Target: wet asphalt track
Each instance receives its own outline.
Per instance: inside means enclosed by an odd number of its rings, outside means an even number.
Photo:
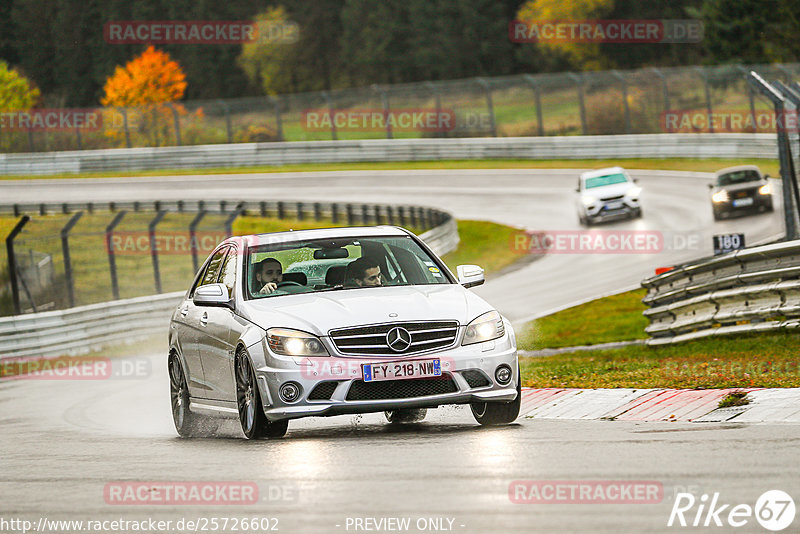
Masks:
[[[752,504],[767,489],[780,489],[800,498],[797,460],[800,426],[765,425],[543,421],[520,419],[515,426],[481,429],[464,408],[445,407],[431,412],[423,423],[395,428],[385,423],[381,414],[294,421],[285,440],[245,442],[232,423],[219,439],[183,440],[176,437],[170,417],[167,379],[162,355],[142,355],[142,376],[101,380],[22,380],[0,384],[0,466],[0,532],[13,532],[1,519],[160,519],[246,517],[277,517],[279,532],[367,532],[354,527],[355,519],[411,518],[410,532],[417,532],[419,518],[432,518],[456,532],[660,532],[680,529],[666,527],[674,493],[686,488],[698,494],[720,492],[723,502]],[[87,180],[0,182],[0,196],[16,201],[196,198],[316,200],[398,202],[437,206],[450,210],[459,218],[487,219],[537,230],[577,230],[572,200],[576,171],[450,171],[311,173]],[[650,255],[551,255],[489,282],[476,290],[515,322],[567,304],[633,286],[656,268],[709,253],[712,233],[746,232],[748,244],[782,233],[780,214],[767,214],[713,223],[707,199],[707,177],[653,172],[633,172],[640,180],[645,219],[607,224],[602,229],[644,229],[698,235],[702,249],[672,250]],[[511,504],[507,490],[514,480],[648,480],[663,484],[664,496],[659,504]],[[103,487],[114,481],[227,481],[256,483],[259,495],[257,504],[232,506],[107,504]],[[753,520],[739,532],[764,532]]]

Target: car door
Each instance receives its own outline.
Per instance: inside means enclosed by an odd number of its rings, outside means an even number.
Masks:
[[[205,333],[205,324],[208,307],[195,305],[192,299],[195,289],[200,286],[216,282],[218,275],[228,248],[223,248],[212,255],[204,267],[201,274],[191,292],[181,305],[178,316],[182,318],[184,332],[182,346],[183,354],[188,370],[188,385],[191,396],[197,398],[211,398],[210,394],[211,390],[206,377],[206,371],[201,360],[199,346]]]
[[[205,307],[201,325],[203,332],[198,347],[211,400],[236,401],[233,368],[236,344],[244,328],[244,322],[229,307]],[[231,246],[220,270],[220,274],[217,282],[225,285],[228,291],[229,298],[235,301],[235,289],[238,278],[237,273],[242,255],[236,246]]]

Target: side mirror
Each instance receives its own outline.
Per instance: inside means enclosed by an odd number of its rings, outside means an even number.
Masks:
[[[634,184],[638,184],[639,182],[638,178],[633,178],[632,180]]]
[[[228,288],[223,284],[217,283],[200,286],[196,288],[193,297],[193,304],[200,306],[208,306],[233,308],[232,301],[228,295]]]
[[[575,190],[575,192],[579,193],[581,192],[580,187],[577,187]]]
[[[763,180],[767,180],[772,177],[768,174],[764,174],[763,178],[765,179]]]
[[[708,184],[708,188],[711,189],[715,188],[714,187],[714,184]]]
[[[457,265],[457,274],[459,283],[466,288],[468,288],[480,285],[485,282],[484,270],[480,267],[476,265]]]

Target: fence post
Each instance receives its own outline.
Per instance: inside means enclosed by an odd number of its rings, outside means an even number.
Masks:
[[[298,221],[302,221],[304,218],[304,206],[302,202],[297,202],[296,205],[296,217]]]
[[[123,125],[125,136],[126,144],[127,148],[131,148],[132,146],[129,128],[127,109],[125,108],[120,108],[122,113],[123,119]]]
[[[362,204],[361,214],[362,224],[366,226],[367,225],[369,225],[369,220],[368,205],[366,204]]]
[[[588,131],[585,106],[584,89],[584,84],[582,75],[569,72],[568,76],[575,82],[577,91],[581,124],[582,132],[583,135],[588,135]]]
[[[227,218],[224,224],[226,231],[227,238],[233,236],[232,227],[234,222],[239,216],[243,214],[244,210],[242,203],[239,203],[236,207],[235,211]]]
[[[230,108],[228,103],[222,99],[218,99],[219,104],[220,103],[224,110],[226,124],[227,138],[229,144],[233,143],[232,128],[230,113]]]
[[[632,133],[630,110],[628,101],[627,86],[627,82],[624,75],[615,70],[610,73],[621,81],[621,85],[622,93],[622,97],[624,105],[624,114],[626,134]]]
[[[354,219],[353,208],[352,204],[346,204],[347,225],[349,226],[353,226],[354,224]]]
[[[315,202],[313,205],[314,219],[316,221],[320,221],[322,217],[321,214],[321,206],[319,202]]]
[[[322,94],[326,102],[329,112],[331,123],[331,134],[332,140],[338,140],[337,132],[335,124],[335,111],[332,99],[330,95],[327,91],[323,91]]]
[[[338,204],[334,203],[331,206],[331,222],[335,224],[338,223]]]
[[[530,84],[534,91],[536,112],[537,116],[537,127],[539,136],[544,136],[543,117],[541,102],[541,96],[540,87],[533,75],[527,74],[522,77]]]
[[[112,221],[106,228],[105,233],[110,275],[112,287],[113,300],[119,300],[120,296],[119,292],[117,272],[115,256],[115,251],[113,241],[113,233],[115,228],[121,221],[127,212],[124,209],[116,214]]]
[[[666,77],[659,69],[654,67],[650,69],[660,78],[662,86],[663,109],[665,114],[670,111],[670,106],[668,88]]]
[[[497,130],[492,97],[491,86],[491,82],[483,78],[478,78],[477,82],[483,87],[485,94],[487,109],[489,116],[491,133],[493,137],[497,137]]]
[[[276,136],[279,141],[284,141],[282,122],[281,106],[281,102],[280,97],[274,97],[270,96],[269,99],[273,104],[274,111],[275,115],[276,125]]]
[[[208,212],[202,209],[200,210],[190,223],[189,228],[190,245],[191,249],[194,273],[195,272],[196,274],[199,268],[198,249],[196,234],[197,227]]]
[[[160,273],[158,253],[155,234],[156,226],[164,217],[168,212],[164,210],[160,210],[148,225],[148,231],[150,244],[155,286],[157,295],[162,293],[162,287]]]
[[[6,244],[9,272],[9,276],[12,292],[12,297],[15,315],[21,314],[20,298],[17,277],[17,268],[14,250],[14,240],[30,220],[30,216],[24,214],[6,238]]]
[[[429,89],[434,96],[435,100],[436,118],[437,124],[437,128],[435,132],[434,131],[436,137],[442,137],[444,133],[441,127],[441,95],[435,83],[428,81],[424,83]]]
[[[82,140],[80,130],[76,125],[75,131],[78,150],[83,150],[82,144]]]
[[[69,240],[69,233],[81,217],[84,212],[80,211],[72,216],[64,227],[60,231],[61,244],[67,289],[69,307],[75,307],[74,284],[74,278],[72,269],[68,238]]]
[[[174,105],[170,102],[168,102],[167,105],[171,110],[173,115],[175,132],[177,146],[182,146],[181,133],[180,128],[179,115]]]
[[[386,139],[392,139],[393,137],[390,116],[391,111],[388,96],[386,90],[377,84],[373,84],[370,88],[374,91],[380,93],[380,95],[383,111],[383,118],[385,123]]]
[[[710,133],[714,133],[712,105],[710,91],[707,74],[704,68],[700,67],[696,67],[696,70],[700,75],[703,80],[707,112],[707,121]]]

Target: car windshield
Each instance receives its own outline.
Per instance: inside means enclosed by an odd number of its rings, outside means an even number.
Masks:
[[[759,181],[761,178],[758,172],[754,170],[742,170],[719,175],[717,185],[723,186],[728,185],[732,185],[756,181]]]
[[[627,177],[622,173],[612,174],[589,178],[585,179],[585,189],[589,189],[599,187],[615,184],[627,182]]]
[[[291,294],[388,286],[442,284],[453,283],[443,271],[444,267],[408,236],[394,237],[370,237],[360,238],[336,238],[286,243],[260,245],[249,248],[247,256],[247,286],[248,298],[254,299]]]

